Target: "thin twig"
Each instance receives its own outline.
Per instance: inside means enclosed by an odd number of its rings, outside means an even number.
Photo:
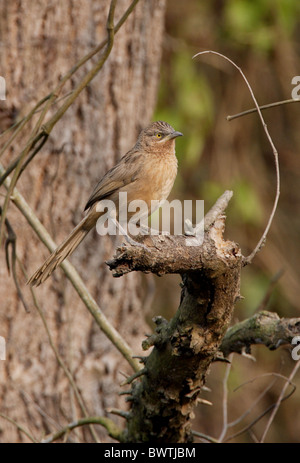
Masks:
[[[264,105],[259,107],[261,111],[262,110],[263,110],[283,105],[288,104],[300,102],[300,99],[286,99],[288,100],[284,100]],[[253,113],[257,112],[257,108],[251,108],[251,109],[238,113],[234,115],[229,115],[226,117],[227,121],[231,121],[237,118]]]
[[[229,423],[228,424],[228,428],[232,428],[238,424],[251,413],[255,407],[260,401],[274,385],[276,383],[277,379],[276,377],[261,393],[251,404],[244,413],[243,413],[237,418]],[[238,389],[236,389],[232,392],[234,392]]]
[[[286,381],[278,398],[272,412],[264,431],[260,441],[262,443],[264,442],[267,434],[274,419],[280,405],[284,398],[285,393],[287,388],[291,383],[291,382],[298,370],[300,366],[300,361],[298,361],[295,365],[289,377]]]
[[[121,383],[121,386],[124,386],[132,383],[133,381],[141,376],[145,375],[147,373],[147,369],[145,368],[142,369],[136,372],[132,375],[130,377],[126,378],[126,380]]]
[[[15,170],[6,195],[2,209],[2,212],[0,222],[0,248],[1,246],[3,236],[5,220],[10,200],[13,189],[19,177],[20,170],[22,166],[22,162],[28,153],[35,145],[43,135],[41,132],[35,139],[29,141],[19,157]]]
[[[228,426],[228,380],[231,369],[232,364],[230,363],[226,365],[226,367],[225,372],[223,380],[223,399],[222,403],[223,413],[223,427],[220,435],[218,441],[222,442],[227,432]],[[232,362],[233,353],[229,357],[230,362]]]
[[[20,170],[18,178],[19,178],[22,173],[33,158],[41,149],[47,140],[48,136],[44,135],[40,143],[36,148],[31,154],[27,160],[25,161]],[[0,177],[0,186],[1,186],[8,175],[10,175],[13,170],[17,167],[19,162],[22,155],[22,154],[19,156],[13,161],[11,163],[6,169],[5,173]]]
[[[224,443],[229,441],[235,438],[248,431],[258,422],[270,411],[276,406],[275,402],[268,407],[257,417],[249,424],[240,430],[226,438],[224,441]],[[296,388],[297,387],[290,382],[288,383],[293,386],[293,387],[290,393],[289,393],[285,396],[281,398],[280,403],[281,403],[289,398],[295,392]]]
[[[282,379],[286,382],[288,382],[290,386],[296,387],[289,378],[279,373],[272,372],[270,373],[265,373],[255,377],[241,384],[234,389],[233,392],[235,392],[246,385],[250,384],[254,382],[258,379],[260,379],[264,377],[273,376],[277,379],[278,378]]]
[[[6,415],[0,412],[0,417],[6,420],[12,424],[20,431],[24,433],[32,442],[36,443],[38,442],[24,427],[19,424],[14,420]]]
[[[267,224],[265,230],[255,248],[249,256],[245,257],[243,261],[245,265],[250,264],[256,255],[264,244],[275,214],[280,194],[280,174],[278,154],[272,139],[269,133],[268,129],[257,101],[251,86],[241,68],[236,65],[233,61],[226,56],[220,53],[215,51],[208,50],[206,51],[200,52],[193,56],[193,58],[205,54],[213,54],[221,57],[230,63],[238,70],[245,82],[248,88],[257,110],[262,124],[266,135],[268,139],[272,149],[274,156],[276,172],[276,193],[272,210]]]
[[[108,413],[116,415],[121,417],[127,420],[130,415],[130,413],[119,409],[113,408],[111,408],[106,410]]]
[[[196,437],[198,437],[212,443],[219,443],[219,441],[211,436],[205,434],[198,431],[196,431],[192,430],[192,434]]]
[[[37,110],[50,98],[51,98],[52,93],[51,93],[41,99],[38,103],[36,103],[32,109],[21,121],[19,121],[7,130],[14,128],[16,129],[12,134],[11,136],[3,146],[0,151],[0,158],[6,150],[21,131],[29,120],[30,120]],[[4,131],[0,136],[4,135]]]
[[[16,384],[12,383],[11,386],[17,392],[27,408],[28,408],[28,404],[30,404],[34,407],[44,420],[48,420],[47,421],[48,426],[50,424],[59,430],[61,427],[57,421],[44,409],[37,403],[36,399],[35,399],[25,390],[20,387]]]
[[[16,241],[17,237],[10,223],[6,217],[5,222],[7,233],[7,237],[5,243],[5,247],[6,261],[7,267],[9,274],[11,270],[18,295],[24,307],[26,312],[29,313],[30,311],[22,292],[18,279],[16,269],[16,262],[17,258],[16,251]],[[9,250],[11,247],[11,257],[9,254]],[[2,209],[0,205],[0,214],[2,213]]]
[[[4,131],[0,133],[0,138],[5,136],[6,134],[14,129],[18,128],[25,120],[25,123],[29,115],[23,117],[15,122],[5,130]],[[52,104],[53,105],[55,105],[59,103],[69,96],[71,94],[72,94],[73,90],[71,90],[61,97],[54,100]],[[31,110],[29,114],[32,113],[32,115],[34,115],[39,113],[44,109],[39,107],[36,109]],[[38,106],[41,106],[45,101],[51,97],[52,93],[43,98],[41,101],[38,102]],[[4,152],[6,148],[2,149]]]
[[[89,416],[91,417],[84,418],[70,423],[57,432],[49,436],[41,441],[41,443],[51,443],[66,435],[75,428],[91,424],[98,424],[104,427],[107,431],[110,437],[120,442],[122,441],[123,435],[122,431],[117,426],[111,419],[105,417],[95,416]]]

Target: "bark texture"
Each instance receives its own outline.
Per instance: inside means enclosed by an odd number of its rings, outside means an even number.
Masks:
[[[165,0],[142,0],[116,36],[113,50],[103,69],[56,126],[47,143],[18,183],[18,187],[56,241],[61,242],[82,216],[84,205],[96,182],[135,142],[139,130],[150,121],[155,104],[162,43]],[[12,2],[0,1],[0,74],[6,78],[7,100],[1,103],[1,131],[7,127],[7,123],[20,118],[40,99],[55,87],[59,79],[80,58],[106,37],[106,23],[109,1],[76,0],[36,2],[23,0]],[[32,304],[29,289],[24,287],[25,277],[19,274],[24,295],[31,306],[31,312],[26,314],[6,269],[2,251],[0,273],[1,308],[0,315],[0,335],[6,338],[7,360],[0,363],[0,410],[30,430],[38,438],[81,416],[68,381],[56,362],[40,318]],[[107,407],[124,406],[117,394],[121,377],[118,372],[127,368],[122,357],[98,329],[61,271],[57,270],[52,279],[37,291],[38,300],[45,313],[53,341],[72,372],[90,413],[103,415]],[[142,311],[143,302],[138,274],[131,274],[122,279],[114,279],[103,262],[112,256],[114,242],[91,232],[71,259],[104,312],[136,351],[140,347],[141,336],[146,329]],[[32,273],[48,254],[20,214],[11,206],[7,215],[17,236],[17,251],[28,272]],[[1,441],[13,442],[28,440],[13,425],[1,420]],[[26,138],[26,133],[21,134],[3,161],[5,165],[18,155]],[[115,23],[129,5],[129,0],[121,0],[117,3]],[[64,90],[69,92],[92,63],[87,63]],[[90,439],[89,432],[77,431],[78,439]]]

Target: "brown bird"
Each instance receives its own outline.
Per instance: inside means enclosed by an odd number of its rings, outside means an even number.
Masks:
[[[127,192],[127,204],[134,200],[144,200],[148,207],[149,215],[151,211],[151,199],[161,202],[167,198],[173,186],[177,173],[177,159],[175,155],[175,138],[183,134],[174,130],[167,122],[157,121],[142,130],[134,147],[124,155],[118,163],[106,173],[96,186],[86,205],[84,210],[90,209],[87,214],[68,236],[47,259],[43,265],[31,276],[27,283],[38,286],[46,280],[61,262],[73,252],[88,233],[96,224],[103,212],[97,212],[97,206],[102,199],[110,199],[115,203],[117,212],[119,208],[119,192]],[[118,219],[118,212],[116,218]]]

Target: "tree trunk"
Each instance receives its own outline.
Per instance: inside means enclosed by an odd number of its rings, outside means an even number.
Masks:
[[[96,182],[134,143],[139,131],[151,119],[156,97],[162,40],[165,0],[140,1],[116,36],[112,53],[100,73],[69,109],[53,131],[49,140],[18,182],[18,187],[57,243],[61,242],[82,217],[84,205]],[[56,86],[59,79],[83,56],[106,37],[106,21],[110,1],[77,0],[34,2],[23,0],[8,2],[0,0],[0,40],[1,44],[0,73],[6,80],[6,101],[2,101],[0,110],[12,121],[25,115],[32,106]],[[1,294],[0,335],[6,339],[7,361],[0,361],[0,411],[28,429],[37,439],[82,415],[72,389],[51,348],[41,318],[33,304],[29,288],[25,287],[25,278],[18,269],[22,292],[30,307],[30,313],[25,312],[12,279],[6,270],[2,251],[0,288]],[[127,364],[116,349],[99,330],[62,272],[59,268],[46,283],[36,290],[37,299],[44,313],[55,345],[72,373],[84,400],[89,414],[105,415],[107,407],[126,407],[118,395],[121,378],[119,371],[127,371]],[[139,274],[129,274],[121,279],[114,279],[104,262],[113,255],[114,243],[109,237],[100,237],[93,231],[84,241],[71,259],[104,313],[138,354],[146,326],[142,313],[143,303]],[[7,216],[17,236],[17,254],[30,275],[43,261],[49,253],[17,210],[11,204]],[[6,421],[1,421],[1,442],[27,441],[27,437]],[[26,139],[24,131],[2,161],[6,165],[20,153]],[[72,90],[84,72],[92,66],[89,61],[73,78],[66,91]],[[129,5],[130,1],[120,0],[116,8],[115,24]],[[71,437],[80,440],[91,440],[88,431],[79,431]],[[0,118],[1,132],[6,128],[6,118]],[[30,127],[25,131],[28,137]]]

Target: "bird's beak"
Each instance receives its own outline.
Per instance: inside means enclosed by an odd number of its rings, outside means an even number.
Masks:
[[[180,136],[184,136],[183,135],[182,133],[178,131],[175,131],[165,137],[163,137],[161,141],[164,142],[170,140],[171,140]]]

